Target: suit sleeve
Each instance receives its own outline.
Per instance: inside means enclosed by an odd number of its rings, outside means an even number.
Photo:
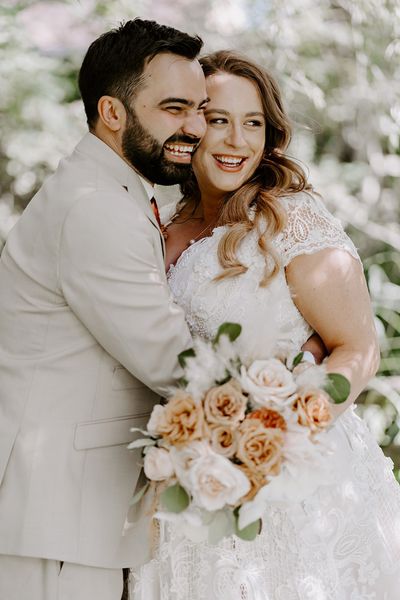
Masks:
[[[159,270],[156,252],[162,250],[155,245],[161,242],[154,234],[154,227],[128,194],[109,195],[102,193],[81,198],[70,210],[63,225],[59,248],[59,285],[68,305],[103,348],[136,377],[156,392],[164,395],[169,385],[173,384],[182,375],[176,356],[191,344],[191,338],[182,309],[173,302],[166,280],[165,273]]]

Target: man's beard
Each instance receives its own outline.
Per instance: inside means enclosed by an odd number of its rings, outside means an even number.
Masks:
[[[142,126],[133,110],[129,109],[127,112],[127,117],[126,128],[123,134],[122,141],[122,151],[124,156],[135,169],[148,180],[153,183],[161,185],[171,185],[178,184],[187,180],[192,172],[190,163],[175,163],[165,158],[164,153],[163,145],[156,139]],[[200,139],[182,135],[175,135],[165,141],[169,143],[194,144],[199,143]]]

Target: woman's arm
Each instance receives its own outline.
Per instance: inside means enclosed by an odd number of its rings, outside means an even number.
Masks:
[[[315,333],[310,336],[306,342],[302,345],[301,350],[310,352],[313,356],[316,364],[321,364],[323,360],[327,357],[328,353],[326,348],[321,338],[318,334]]]
[[[325,362],[328,372],[339,372],[347,377],[351,384],[351,395],[345,403],[334,406],[333,412],[336,417],[345,410],[358,396],[369,380],[376,372],[379,365],[379,349],[368,292],[361,264],[346,251],[335,248],[328,248],[309,255],[300,255],[293,259],[286,268],[286,276],[294,302],[305,319],[320,336],[330,354]]]

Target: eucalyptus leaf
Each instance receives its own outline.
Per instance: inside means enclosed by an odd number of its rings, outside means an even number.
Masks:
[[[235,341],[239,336],[241,334],[242,328],[240,324],[236,323],[224,322],[219,328],[213,342],[215,344],[217,344],[219,340],[222,335],[227,335],[231,342]]]
[[[179,363],[182,368],[185,367],[186,361],[187,358],[196,356],[195,352],[193,348],[188,348],[190,349],[185,350],[178,355],[178,359]]]
[[[140,439],[135,440],[128,445],[128,449],[133,450],[131,449],[141,448],[147,446],[152,446],[156,444],[156,440],[147,438],[148,439],[142,438]]]
[[[238,529],[238,521],[236,517],[235,522],[235,534],[240,538],[246,541],[253,541],[261,531],[262,527],[262,523],[261,519],[249,524],[249,525],[242,529]]]
[[[134,495],[129,504],[131,506],[135,505],[136,504],[141,500],[145,493],[148,489],[150,484],[148,483],[146,484],[145,484],[143,488],[142,488]]]
[[[304,352],[299,352],[301,353],[297,354],[293,361],[293,368],[300,364],[303,358],[304,354]]]
[[[232,513],[222,510],[220,510],[215,513],[212,521],[209,525],[208,532],[208,542],[211,544],[216,544],[220,541],[225,537],[228,536],[234,532],[235,522]]]
[[[335,404],[339,404],[345,402],[349,396],[351,388],[350,382],[346,377],[339,373],[327,373],[327,382],[324,388]]]
[[[138,432],[142,434],[143,435],[148,436],[152,436],[152,434],[146,430],[144,430],[140,428],[136,427],[133,427],[129,429],[131,430],[129,431],[134,432]]]
[[[167,511],[175,513],[179,513],[186,509],[189,506],[190,500],[189,496],[184,488],[177,483],[163,491],[160,497],[161,502]]]

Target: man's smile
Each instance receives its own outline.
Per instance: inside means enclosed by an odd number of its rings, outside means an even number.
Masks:
[[[174,158],[174,162],[178,162],[189,163],[191,162],[191,157],[197,145],[192,145],[172,143],[164,143],[164,149],[167,159],[169,155]]]

